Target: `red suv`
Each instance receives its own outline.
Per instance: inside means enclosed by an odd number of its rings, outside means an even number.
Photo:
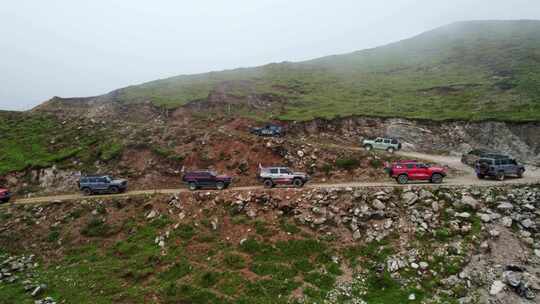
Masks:
[[[5,203],[9,202],[10,199],[12,194],[11,193],[8,189],[6,189],[0,188],[0,203]]]
[[[389,175],[393,178],[395,178],[398,183],[402,184],[406,184],[410,180],[416,181],[421,180],[427,180],[433,183],[442,183],[445,176],[446,178],[446,168],[437,166],[430,165],[416,161],[401,161],[393,163],[388,170]]]

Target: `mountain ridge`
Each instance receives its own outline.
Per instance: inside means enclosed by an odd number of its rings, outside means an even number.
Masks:
[[[461,21],[437,28],[406,39],[378,47],[337,55],[332,55],[299,62],[285,62],[188,75],[179,75],[121,88],[90,99],[99,102],[117,102],[123,104],[149,102],[158,106],[173,109],[193,103],[202,102],[207,105],[222,105],[233,104],[239,116],[257,117],[263,120],[275,119],[304,121],[319,118],[331,119],[336,117],[356,116],[400,117],[414,119],[453,120],[471,120],[540,121],[540,20],[509,20],[504,21]]]

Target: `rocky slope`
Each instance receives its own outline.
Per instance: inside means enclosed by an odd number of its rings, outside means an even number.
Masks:
[[[519,303],[539,303],[537,293],[540,289],[540,249],[538,239],[540,192],[538,186],[507,186],[487,188],[440,188],[323,189],[181,193],[176,196],[146,196],[107,200],[92,199],[34,205],[15,205],[1,208],[0,247],[3,252],[0,282],[0,303],[27,303],[50,296],[59,302],[96,303],[179,303]],[[32,291],[38,287],[44,287],[33,298]]]
[[[526,163],[540,165],[540,122],[520,123],[486,121],[482,122],[459,121],[437,122],[429,120],[411,120],[399,118],[350,117],[337,119],[331,120],[316,119],[312,121],[295,124],[291,127],[297,132],[331,138],[341,138],[343,144],[348,145],[352,142],[357,142],[359,138],[365,137],[388,136],[399,138],[403,141],[405,150],[418,151],[430,153],[448,153],[458,155],[480,148],[509,154]]]

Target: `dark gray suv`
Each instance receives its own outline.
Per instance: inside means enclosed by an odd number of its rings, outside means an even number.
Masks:
[[[81,177],[78,183],[79,189],[86,195],[90,195],[100,193],[110,193],[114,194],[126,191],[127,189],[127,181],[124,179],[114,179],[107,175],[94,175],[90,176],[85,176]]]
[[[483,157],[478,160],[475,165],[475,171],[479,179],[483,179],[486,177],[493,177],[499,180],[504,180],[506,176],[516,176],[520,178],[523,177],[525,170],[524,166],[518,163],[516,160],[504,155],[494,155],[491,157]]]

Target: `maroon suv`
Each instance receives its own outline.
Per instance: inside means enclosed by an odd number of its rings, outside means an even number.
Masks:
[[[189,189],[193,191],[202,188],[215,188],[219,190],[225,189],[230,185],[232,181],[232,177],[224,175],[218,175],[216,172],[208,170],[202,170],[198,171],[186,172],[181,180],[188,185]]]
[[[0,188],[0,203],[5,203],[9,202],[10,199],[12,194],[11,193],[8,189],[6,189]]]

